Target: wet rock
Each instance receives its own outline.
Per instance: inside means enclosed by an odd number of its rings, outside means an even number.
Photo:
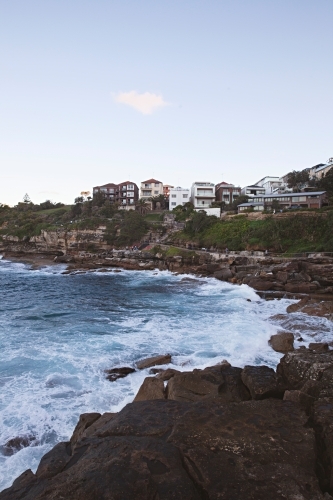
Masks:
[[[284,353],[295,350],[294,349],[294,336],[292,333],[288,332],[281,332],[279,333],[271,336],[269,343],[271,346],[274,351]]]
[[[36,442],[36,437],[33,435],[28,435],[24,436],[18,436],[7,441],[4,445],[0,446],[0,450],[2,454],[6,456],[10,456],[14,454],[20,450],[31,445],[35,440]]]
[[[165,355],[161,355],[148,358],[147,358],[136,363],[137,368],[141,370],[144,369],[152,367],[158,365],[162,365],[166,364],[171,363],[171,355],[167,354]]]
[[[316,447],[313,430],[306,425],[308,418],[300,408],[292,402],[270,399],[262,401],[249,401],[224,405],[220,400],[191,403],[164,400],[139,402],[128,405],[97,433],[86,439],[69,458],[56,447],[48,454],[58,465],[48,477],[28,473],[23,486],[14,486],[0,493],[0,500],[51,500],[55,499],[86,500],[106,499],[115,500],[131,499],[190,500],[212,499],[229,500],[247,499],[252,500],[282,499],[323,500],[315,472]]]
[[[136,370],[130,367],[121,367],[117,368],[109,369],[103,371],[107,374],[106,378],[110,381],[113,382],[120,378],[124,378],[125,377],[129,374],[135,372]]]
[[[165,399],[164,384],[163,380],[159,379],[155,377],[146,377],[143,382],[136,396],[135,395],[134,401],[156,400],[157,399]]]
[[[261,291],[266,291],[271,290],[273,286],[273,282],[271,280],[263,278],[251,278],[248,283],[248,285],[256,290]]]
[[[244,384],[250,392],[252,399],[256,400],[260,400],[272,397],[279,398],[283,398],[284,389],[281,383],[278,379],[277,375],[273,369],[266,366],[245,366],[241,373],[241,377]]]
[[[250,396],[249,392],[241,380],[241,374],[242,370],[238,368],[222,365],[199,370],[193,370],[193,372],[181,372],[169,380],[167,388],[167,395],[168,399],[179,401],[194,401],[218,398],[226,402],[249,400]]]
[[[329,319],[333,319],[333,301],[319,301],[315,299],[311,299],[310,297],[305,297],[295,304],[292,304],[286,308],[288,313],[299,312],[305,313],[312,316],[326,317]]]
[[[327,398],[322,398],[315,401],[312,416],[316,431],[318,447],[320,458],[318,472],[319,470],[319,480],[324,491],[327,490],[331,493],[333,493],[333,397],[325,397]]]
[[[315,398],[299,390],[292,390],[288,391],[288,390],[284,392],[283,400],[288,401],[292,401],[300,405],[301,408],[308,414],[309,414],[310,410],[313,405]]]

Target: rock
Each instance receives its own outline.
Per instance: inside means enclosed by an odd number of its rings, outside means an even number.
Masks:
[[[36,439],[37,438],[33,435],[28,435],[24,436],[18,436],[7,441],[4,445],[0,446],[0,450],[4,456],[10,456],[14,454],[23,448],[30,446]]]
[[[288,401],[292,401],[300,405],[303,410],[308,414],[309,414],[311,408],[315,400],[314,397],[311,396],[299,390],[294,390],[288,391],[288,390],[284,392],[283,400]]]
[[[245,366],[241,373],[242,380],[245,386],[249,389],[252,399],[259,400],[273,397],[282,399],[284,391],[284,389],[278,379],[277,375],[273,369],[266,366]]]
[[[330,349],[329,348],[327,343],[309,343],[309,349],[310,349],[316,352],[326,352]]]
[[[38,468],[36,476],[28,472],[22,486],[18,484],[0,493],[0,500],[47,500],[62,499],[70,500],[119,500],[130,499],[189,500],[213,499],[226,500],[278,500],[282,499],[323,500],[316,475],[316,446],[313,430],[307,426],[308,416],[293,402],[270,399],[260,401],[250,401],[226,404],[219,400],[188,403],[164,400],[133,403],[128,405],[101,429],[83,442],[67,460],[64,449],[61,456],[58,444],[49,454],[49,464],[53,453],[55,466],[53,472],[49,468],[49,475],[42,478]]]
[[[87,428],[89,427],[97,420],[101,417],[101,413],[85,413],[80,415],[79,420],[79,421],[76,426],[70,441],[71,447],[74,448],[76,444],[82,437],[82,436]]]
[[[333,318],[333,301],[319,301],[315,299],[311,299],[310,297],[305,297],[295,304],[292,304],[286,308],[288,313],[299,312],[305,313],[312,316],[326,317],[332,320]]]
[[[333,390],[333,351],[318,353],[304,347],[289,353],[282,357],[277,367],[277,372],[282,378],[288,389],[300,389],[304,391],[304,386],[311,384],[312,390],[314,385],[317,389],[317,392],[324,391]]]
[[[169,368],[170,369],[160,371],[156,378],[166,381],[170,380],[175,374],[182,373],[178,370],[177,370]]]
[[[287,282],[288,278],[288,273],[285,271],[279,271],[278,273],[277,271],[276,278],[277,280],[282,282],[284,285]]]
[[[248,285],[256,290],[261,291],[266,291],[271,290],[273,286],[273,282],[267,279],[257,277],[259,278],[251,278],[248,283]]]
[[[130,367],[121,367],[117,368],[109,369],[103,371],[108,375],[106,377],[108,380],[113,382],[120,378],[124,378],[125,377],[129,374],[135,372],[136,370]]]
[[[233,273],[232,272],[229,268],[225,268],[214,272],[214,277],[222,281],[229,281],[227,280],[233,277]]]
[[[320,458],[318,470],[320,483],[323,490],[327,490],[333,493],[333,397],[329,397],[327,398],[322,398],[315,401],[312,416],[316,430],[318,449]]]
[[[247,389],[244,385],[241,379],[241,374],[242,370],[238,368],[222,365],[199,370],[193,370],[193,372],[181,372],[169,380],[167,388],[167,395],[168,399],[179,401],[194,401],[210,399],[219,399],[225,402],[237,401],[241,401],[250,399],[250,395]]]
[[[141,370],[144,369],[152,367],[158,365],[162,365],[166,364],[171,363],[171,355],[167,354],[165,355],[161,355],[148,358],[147,358],[136,363],[137,368]]]
[[[285,353],[294,350],[294,336],[292,333],[286,332],[281,332],[279,333],[270,337],[269,343],[273,349],[277,352]]]
[[[163,380],[159,379],[155,377],[146,377],[133,401],[157,400],[155,399],[165,399],[164,384]]]
[[[43,456],[38,467],[36,472],[36,476],[40,479],[47,479],[52,477],[60,473],[64,469],[66,465],[71,459],[71,448],[70,443],[66,442],[60,442],[50,451]]]

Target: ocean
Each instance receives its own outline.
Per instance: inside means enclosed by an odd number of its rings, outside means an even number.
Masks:
[[[57,443],[69,439],[81,413],[90,412],[116,412],[132,401],[144,378],[149,374],[149,370],[138,371],[115,382],[106,380],[104,370],[119,366],[134,366],[135,362],[149,356],[168,353],[172,355],[172,367],[182,370],[190,370],[216,364],[225,359],[235,366],[264,364],[275,368],[282,355],[273,351],[268,344],[269,337],[282,329],[295,332],[296,339],[301,334],[304,341],[295,345],[304,345],[308,342],[330,339],[332,335],[332,323],[322,318],[310,318],[297,314],[271,319],[276,315],[284,315],[287,307],[292,301],[286,299],[265,301],[246,285],[239,286],[208,278],[173,274],[166,271],[121,271],[107,270],[63,275],[64,266],[49,266],[36,270],[27,264],[11,262],[1,259],[0,267],[0,491],[9,486],[18,475],[29,468],[35,471],[42,456]],[[27,436],[31,444],[8,456],[4,447],[7,440]]]

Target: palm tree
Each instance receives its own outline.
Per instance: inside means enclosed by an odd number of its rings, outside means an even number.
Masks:
[[[141,215],[145,215],[150,209],[150,204],[144,198],[140,198],[135,204],[136,208]]]
[[[152,204],[153,209],[155,210],[158,202],[160,204],[160,208],[163,209],[165,208],[165,204],[166,202],[165,198],[163,194],[160,194],[160,195],[149,198],[149,200]]]

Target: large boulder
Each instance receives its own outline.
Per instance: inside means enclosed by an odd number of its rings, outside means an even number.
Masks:
[[[245,366],[241,373],[241,377],[244,384],[250,392],[252,399],[257,400],[273,397],[282,399],[284,391],[284,388],[273,369],[266,366]]]
[[[305,297],[298,302],[287,307],[287,313],[300,312],[305,313],[312,316],[316,316],[325,317],[329,319],[333,320],[333,301],[329,300],[323,301],[312,299],[309,297]]]
[[[35,474],[28,470],[16,480],[12,487],[0,493],[0,500],[52,500],[56,499],[77,500],[122,500],[126,499],[193,500],[211,499],[228,500],[280,500],[284,499],[323,500],[316,475],[316,445],[313,431],[307,424],[308,417],[295,403],[272,399],[226,404],[217,399],[213,401],[200,401],[196,403],[163,400],[138,402],[129,405],[78,445],[72,454],[67,443],[60,443],[44,457],[44,467],[38,468]]]
[[[196,369],[191,372],[183,372],[176,374],[169,380],[167,388],[167,395],[168,399],[179,401],[196,401],[204,399],[219,399],[225,402],[241,401],[250,399],[250,395],[241,378],[242,369],[223,365],[214,366],[201,370]]]
[[[279,333],[271,336],[269,342],[269,343],[274,351],[284,353],[289,352],[294,350],[294,336],[292,333],[288,332],[279,332]]]

